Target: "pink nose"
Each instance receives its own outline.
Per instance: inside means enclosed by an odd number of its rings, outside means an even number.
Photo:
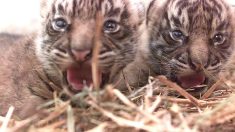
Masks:
[[[72,52],[77,62],[78,61],[85,61],[90,53],[91,53],[91,50],[86,50],[82,51],[72,50]]]

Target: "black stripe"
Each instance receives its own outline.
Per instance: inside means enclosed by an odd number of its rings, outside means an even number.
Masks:
[[[119,8],[114,8],[116,9],[112,9],[109,11],[107,16],[110,17],[118,17],[120,15],[121,11],[121,9]]]
[[[73,16],[77,15],[76,14],[77,1],[78,0],[73,0]]]
[[[228,21],[222,21],[218,27],[217,26],[216,30],[219,31],[223,30],[228,29],[229,25],[230,25]]]
[[[63,6],[62,7],[61,2],[58,6],[58,10],[59,14],[65,14],[65,10]]]
[[[182,27],[182,25],[179,19],[179,17],[172,16],[170,20],[173,21],[176,27]]]

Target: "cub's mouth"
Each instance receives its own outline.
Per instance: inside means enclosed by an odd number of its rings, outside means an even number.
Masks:
[[[67,70],[65,75],[66,75],[68,85],[70,86],[70,90],[74,92],[78,92],[83,90],[86,86],[87,87],[93,86],[92,69],[91,63],[89,62],[78,65],[76,65],[69,68]],[[102,75],[100,71],[98,71],[98,75],[101,81],[101,79]],[[99,82],[101,83],[100,80]]]
[[[208,81],[208,79],[205,74],[201,72],[198,73],[194,72],[196,73],[192,73],[185,75],[177,76],[176,78],[176,82],[183,88],[190,93],[195,94],[200,94],[204,93],[207,87]]]
[[[69,89],[70,90],[75,93],[82,91],[85,88],[94,86],[93,85],[92,62],[91,60],[92,56],[93,55],[89,54],[85,57],[84,58],[86,59],[76,61],[76,63],[71,66],[64,71],[64,77],[65,77],[67,82],[66,82]],[[99,85],[101,84],[102,74],[100,70],[98,68],[98,79]]]
[[[93,50],[87,49],[89,50],[71,50],[71,57],[72,57],[74,61],[73,60],[74,63],[66,69],[64,70],[63,75],[66,81],[65,80],[68,89],[74,93],[77,93],[81,91],[85,88],[90,87],[92,88],[94,86],[93,84],[97,85],[102,88],[109,79],[109,70],[104,70],[99,61],[102,59],[99,55],[103,54],[103,53],[111,51],[113,49],[104,50],[100,49],[97,59],[99,60],[97,66],[99,66],[95,69],[99,70],[94,74],[92,71],[93,67],[92,66],[92,59],[95,55],[94,56]],[[93,79],[93,75],[95,76]],[[93,82],[96,81],[96,83]]]

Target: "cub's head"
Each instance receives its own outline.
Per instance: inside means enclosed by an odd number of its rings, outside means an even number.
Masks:
[[[133,59],[136,37],[138,37],[137,30],[144,17],[141,4],[138,2],[131,2],[128,0],[42,0],[41,5],[41,30],[39,33],[37,41],[37,55],[41,62],[49,78],[56,84],[60,85],[61,81],[61,76],[67,80],[69,86],[71,86],[71,90],[75,91],[79,91],[86,85],[88,86],[92,84],[91,61],[92,53],[94,45],[94,41],[97,22],[97,13],[99,12],[103,19],[101,19],[102,29],[100,39],[102,43],[101,45],[100,58],[100,77],[103,72],[108,72],[116,62],[119,63],[118,58],[123,61],[127,62]],[[132,54],[129,56],[126,54]]]
[[[223,0],[162,0],[164,1],[156,0],[150,4],[148,12],[147,20],[149,36],[150,63],[156,74],[161,74],[165,75],[171,80],[175,81],[185,89],[194,88],[200,85],[209,84],[215,80],[218,74],[228,60],[234,48],[234,27],[231,9]],[[203,90],[202,88],[193,90],[192,92],[197,92]]]

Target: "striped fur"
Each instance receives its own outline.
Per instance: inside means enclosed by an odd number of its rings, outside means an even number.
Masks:
[[[109,20],[115,21],[120,25],[120,30],[115,33],[107,33],[103,32],[101,37],[102,45],[100,56],[100,68],[104,74],[110,75],[110,83],[112,77],[119,73],[126,65],[132,61],[135,55],[136,41],[140,34],[138,30],[144,19],[143,5],[139,1],[119,0],[43,0],[41,4],[42,27],[37,40],[37,55],[43,64],[46,71],[47,71],[48,75],[56,84],[60,85],[61,81],[59,76],[59,71],[64,72],[69,67],[77,63],[74,58],[71,50],[92,50],[95,33],[96,17],[97,12],[100,11],[103,17],[103,23]],[[60,32],[53,30],[53,21],[58,18],[63,18],[68,22],[69,26],[66,30]]]
[[[155,74],[159,75],[160,74],[166,75],[168,78],[181,84],[178,80],[179,75],[180,76],[202,72],[207,78],[207,84],[213,82],[217,77],[218,73],[222,70],[224,65],[228,60],[234,48],[234,22],[230,6],[223,0],[153,0],[149,5],[147,20],[147,24],[149,36],[149,43],[148,47],[149,51],[149,63]]]
[[[41,26],[38,34],[30,34],[29,37],[19,35],[7,34],[0,34],[0,44],[1,62],[3,62],[0,66],[0,109],[0,115],[5,115],[11,105],[15,108],[14,114],[19,118],[24,119],[36,113],[37,113],[36,107],[53,98],[53,93],[57,92],[57,93],[61,92],[66,76],[64,73],[68,68],[82,65],[81,71],[73,73],[76,75],[90,68],[91,60],[87,61],[88,65],[83,65],[84,62],[78,62],[73,50],[77,52],[85,50],[91,51],[93,48],[93,42],[95,33],[96,19],[96,15],[98,11],[101,11],[103,18],[102,24],[105,25],[109,20],[117,22],[120,28],[115,32],[110,33],[110,30],[103,30],[101,39],[100,68],[104,74],[111,73],[114,75],[121,71],[121,69],[134,59],[135,53],[136,42],[139,35],[139,26],[142,22],[144,18],[144,12],[142,12],[142,6],[138,1],[118,0],[41,0]],[[54,21],[60,19],[57,24]],[[89,77],[92,73],[87,73]],[[84,77],[86,80],[87,75]],[[59,28],[60,26],[64,28]]]

